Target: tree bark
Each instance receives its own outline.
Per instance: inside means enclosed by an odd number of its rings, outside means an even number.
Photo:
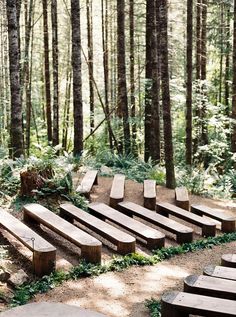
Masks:
[[[234,19],[233,38],[233,74],[232,93],[232,128],[231,145],[231,149],[233,153],[236,153],[236,0],[234,0]]]
[[[22,109],[20,87],[20,71],[19,48],[18,30],[17,13],[16,0],[7,0],[6,3],[8,24],[9,52],[9,61],[10,79],[11,101],[11,126],[10,130],[11,144],[11,149],[13,158],[19,157],[24,154],[23,145],[22,117]]]
[[[73,150],[75,156],[81,155],[83,150],[83,112],[82,93],[82,89],[81,66],[81,43],[80,20],[80,0],[71,0],[71,14],[72,36],[72,59],[73,81],[73,104],[74,126],[74,152]]]

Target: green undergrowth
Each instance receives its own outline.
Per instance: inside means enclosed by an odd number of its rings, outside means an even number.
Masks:
[[[209,248],[229,242],[236,241],[236,232],[225,234],[215,237],[211,237],[174,247],[170,247],[154,250],[152,256],[145,256],[137,253],[133,253],[122,257],[115,257],[109,264],[101,265],[96,265],[82,261],[78,266],[74,267],[68,272],[56,271],[51,274],[29,284],[21,286],[17,288],[11,301],[11,306],[16,306],[25,304],[37,294],[45,293],[66,281],[71,280],[77,280],[84,277],[93,277],[108,272],[114,272],[121,271],[133,266],[138,266],[153,265],[164,260],[169,259],[177,255],[193,252]],[[153,317],[159,315],[155,315],[156,305],[148,304],[152,313]]]
[[[161,315],[161,305],[160,301],[156,300],[152,298],[151,300],[147,300],[145,304],[145,306],[149,309],[150,313],[150,317],[160,317]]]

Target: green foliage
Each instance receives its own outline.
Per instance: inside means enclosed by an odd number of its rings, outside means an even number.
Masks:
[[[22,305],[27,303],[34,296],[39,293],[44,293],[68,280],[76,280],[85,277],[97,276],[104,273],[114,271],[121,271],[132,266],[138,266],[153,265],[161,261],[172,258],[177,255],[184,254],[190,252],[194,252],[209,248],[218,245],[231,242],[236,240],[236,232],[214,237],[211,237],[174,247],[170,247],[154,250],[153,251],[153,256],[145,256],[140,254],[134,253],[121,257],[116,257],[108,265],[97,265],[83,261],[78,266],[74,267],[68,272],[55,271],[51,274],[29,284],[18,287],[14,294],[14,296],[11,301],[12,306]],[[159,306],[157,306],[154,300],[148,302],[148,306],[153,312],[153,316],[158,313]]]
[[[145,305],[150,311],[150,317],[160,317],[161,315],[161,305],[160,301],[156,300],[152,298],[152,299],[146,301]]]

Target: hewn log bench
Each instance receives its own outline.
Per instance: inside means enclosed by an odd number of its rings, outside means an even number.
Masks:
[[[206,236],[207,237],[211,236],[215,236],[216,232],[216,224],[212,221],[201,217],[191,213],[183,209],[173,205],[169,203],[159,203],[157,204],[156,205],[156,209],[159,213],[168,217],[169,215],[170,214],[185,221],[193,224],[202,228],[202,236]]]
[[[222,266],[218,266],[208,265],[210,266],[205,267],[203,273],[205,275],[218,278],[222,278],[223,279],[236,281],[236,269],[234,268]]]
[[[102,245],[101,242],[82,230],[71,224],[67,221],[63,219],[46,208],[38,204],[28,204],[23,207],[24,216],[24,220],[29,223],[34,224],[42,224],[71,242],[78,246],[81,250],[81,257],[85,259],[86,261],[94,263],[101,263],[101,249]]]
[[[49,302],[41,302],[39,303],[32,303],[11,309],[7,311],[0,313],[1,317],[26,317],[30,316],[35,317],[63,317],[61,316],[68,317],[109,317],[94,311],[89,310],[66,304],[61,303]]]
[[[124,228],[128,231],[132,233],[146,242],[147,248],[151,249],[156,248],[160,248],[164,246],[165,235],[162,233],[138,221],[131,218],[108,206],[103,203],[93,203],[88,205],[90,212],[97,217],[103,220],[103,221],[108,220]]]
[[[98,176],[97,178],[98,171],[96,170],[90,170],[88,171],[87,171],[81,182],[79,186],[77,187],[76,192],[78,192],[83,195],[89,199],[90,199],[90,193],[92,189],[93,185],[97,185],[98,183]]]
[[[156,200],[156,181],[154,180],[144,180],[144,191],[143,189],[144,195],[144,207],[153,210],[155,210]]]
[[[125,175],[120,174],[116,174],[113,179],[112,187],[111,189],[110,196],[110,200],[109,204],[112,208],[116,208],[118,203],[122,201],[123,201],[124,197],[125,179]]]
[[[189,315],[193,315],[209,317],[236,317],[236,301],[232,300],[218,298],[181,292],[170,292],[162,296],[161,305],[161,317],[188,317]]]
[[[174,233],[176,235],[176,239],[178,243],[182,243],[191,242],[193,238],[193,231],[192,229],[177,222],[171,219],[169,219],[152,211],[134,203],[130,202],[123,202],[118,204],[118,208],[119,210],[127,215],[132,216],[130,217],[136,216],[145,220],[146,221],[158,226],[166,230],[167,231]]]
[[[117,246],[117,252],[123,255],[130,253],[135,252],[135,241],[136,241],[134,237],[128,234],[105,222],[73,205],[68,203],[60,205],[60,216],[69,221],[73,223],[74,219],[86,227],[97,233],[112,243]]]
[[[223,254],[221,258],[221,264],[222,266],[236,268],[236,254]]]
[[[186,277],[184,281],[184,291],[190,293],[221,298],[236,300],[236,281],[221,279],[214,277],[207,276],[201,275],[199,276],[195,275],[191,275],[187,277]]]
[[[12,235],[24,245],[33,252],[33,270],[36,275],[41,276],[50,274],[55,268],[56,262],[56,248],[36,233],[30,228],[6,211],[0,208],[0,226],[7,231]]]
[[[176,205],[181,208],[186,210],[189,211],[189,207],[190,207],[188,191],[187,191],[186,187],[179,187],[175,188],[175,197]]]
[[[206,216],[214,219],[220,222],[221,222],[221,229],[222,231],[227,233],[234,232],[235,230],[235,228],[236,218],[231,216],[226,215],[223,210],[215,209],[208,207],[204,205],[191,205],[191,212],[192,212],[200,216],[201,216],[205,215]]]

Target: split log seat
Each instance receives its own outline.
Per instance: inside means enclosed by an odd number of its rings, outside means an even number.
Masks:
[[[101,242],[82,230],[71,224],[67,221],[63,219],[46,208],[38,204],[28,204],[23,207],[24,216],[24,220],[28,223],[35,224],[41,224],[63,237],[67,240],[73,243],[81,249],[81,257],[85,259],[86,261],[94,263],[101,263],[101,249],[102,245]]]
[[[23,223],[12,215],[6,211],[0,208],[0,225],[3,229],[7,231],[12,235],[24,245],[33,252],[33,270],[36,275],[41,276],[50,274],[55,268],[56,262],[56,248],[53,246],[30,228]]]
[[[192,229],[177,222],[171,219],[169,219],[152,211],[134,203],[130,202],[123,202],[118,204],[119,211],[120,211],[132,217],[136,216],[145,220],[146,221],[151,223],[166,230],[166,231],[174,233],[176,235],[176,239],[178,243],[184,243],[191,242],[193,238],[193,231]]]
[[[220,222],[221,222],[221,228],[222,232],[228,233],[236,231],[235,230],[235,228],[236,218],[231,216],[226,215],[223,210],[215,209],[202,205],[191,205],[191,212],[192,212],[200,216],[206,215],[204,216],[206,216],[214,219]]]
[[[221,298],[236,300],[236,281],[221,279],[214,277],[207,276],[201,275],[199,276],[195,275],[191,275],[187,277],[186,277],[184,281],[184,291],[190,293]]]
[[[162,248],[164,245],[165,235],[162,233],[140,222],[129,217],[110,207],[103,203],[92,203],[87,206],[92,214],[104,221],[108,220],[126,229],[127,231],[132,233],[146,242],[146,246],[150,249],[157,248]]]
[[[113,179],[112,187],[111,189],[110,196],[110,200],[109,204],[112,208],[116,208],[118,203],[124,200],[124,196],[125,180],[125,175],[120,174],[116,174]]]
[[[74,219],[86,227],[97,233],[112,243],[117,246],[117,252],[123,255],[130,253],[135,252],[135,241],[136,241],[134,237],[99,219],[92,215],[69,203],[60,205],[60,214],[64,219],[73,223]]]
[[[181,208],[186,210],[189,211],[190,204],[189,199],[188,191],[187,191],[186,187],[179,187],[175,188],[175,197],[176,205]]]
[[[188,317],[191,315],[195,315],[209,317],[236,317],[236,302],[233,300],[223,299],[219,298],[193,294],[181,292],[170,292],[162,296],[161,305],[161,317]]]
[[[92,189],[93,185],[97,185],[98,183],[98,176],[97,178],[98,171],[96,170],[91,170],[87,171],[81,182],[79,186],[77,187],[76,192],[78,192],[83,195],[87,198],[89,199],[90,197],[90,193]]]
[[[221,258],[221,264],[222,266],[236,268],[236,254],[223,254]]]
[[[215,222],[212,221],[191,213],[183,209],[173,205],[169,203],[158,203],[157,205],[156,203],[156,208],[157,212],[168,217],[169,215],[170,214],[185,221],[193,224],[202,228],[202,236],[206,236],[207,237],[211,236],[215,236],[216,232],[216,226]]]
[[[227,267],[221,266],[216,266],[210,265],[206,267],[205,266],[203,273],[205,275],[218,278],[222,278],[223,279],[236,281],[236,269],[234,268]]]
[[[156,200],[156,181],[154,180],[144,180],[144,207],[153,210],[155,210]]]

